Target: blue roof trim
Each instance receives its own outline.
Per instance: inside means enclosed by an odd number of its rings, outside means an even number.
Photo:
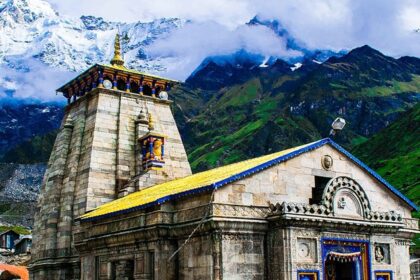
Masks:
[[[161,204],[165,202],[190,195],[214,190],[230,183],[251,175],[279,163],[284,162],[299,155],[318,148],[327,144],[329,144],[348,157],[354,162],[373,176],[414,209],[418,212],[418,207],[400,192],[387,182],[382,177],[359,160],[339,145],[329,138],[325,138],[313,143],[298,150],[289,153],[244,171],[229,177],[223,180],[215,182],[212,184],[195,189],[163,197],[153,202],[123,210],[117,211],[99,216],[83,219],[81,221],[93,221],[118,215],[132,212]]]
[[[361,161],[354,156],[332,140],[328,138],[331,145],[349,158],[360,167],[365,170],[376,179],[386,186],[387,188],[404,201],[415,210],[419,212],[419,210],[418,206],[404,195],[398,190],[389,183],[377,173],[366,165]]]

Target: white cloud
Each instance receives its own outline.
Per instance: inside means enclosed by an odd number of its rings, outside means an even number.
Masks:
[[[63,102],[63,98],[60,94],[56,95],[55,90],[56,89],[77,74],[52,68],[34,59],[24,59],[25,69],[16,69],[10,68],[4,65],[0,65],[0,98],[12,98],[16,100],[26,100],[30,99],[36,101],[42,102],[47,101],[54,101]]]
[[[182,57],[185,62],[181,65],[174,65],[174,69],[168,69],[167,75],[177,78],[184,79],[208,56],[212,56],[233,53],[238,50],[244,49],[251,53],[259,54],[267,56],[288,57],[300,55],[299,52],[287,50],[285,41],[274,33],[271,29],[263,26],[252,26],[242,25],[232,30],[213,21],[187,24],[182,28],[177,30],[164,40],[160,40],[153,44],[148,49],[148,53],[153,56],[162,57]]]
[[[231,30],[235,30],[240,25],[244,24],[257,14],[266,19],[278,19],[295,38],[310,48],[317,49],[330,49],[334,50],[349,49],[366,44],[372,45],[387,54],[396,56],[403,55],[420,56],[420,35],[412,30],[420,28],[420,1],[416,0],[311,0],[266,0],[262,1],[252,0],[153,0],[139,0],[102,1],[98,0],[82,1],[72,0],[68,1],[48,0],[56,5],[61,12],[77,16],[84,14],[91,14],[104,17],[108,19],[123,21],[141,21],[164,17],[178,17],[200,23],[212,21]],[[208,29],[216,34],[203,33],[195,34],[195,38],[200,41],[206,40],[198,37],[214,37],[225,32],[218,29]],[[214,47],[212,42],[209,47]]]
[[[87,1],[75,0],[68,0],[64,1],[58,0],[49,0],[61,13],[77,17],[84,15],[94,15],[103,17],[110,20],[126,22],[145,21],[150,21],[154,19],[165,17],[173,17],[189,19],[199,22],[213,20],[228,26],[233,27],[246,21],[256,13],[248,1],[238,0],[209,0],[205,1],[199,0],[176,0],[172,1],[162,0],[125,0],[113,1],[91,0]]]

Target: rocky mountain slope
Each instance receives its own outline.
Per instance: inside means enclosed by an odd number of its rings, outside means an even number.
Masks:
[[[12,164],[0,163],[0,224],[7,224],[22,225],[28,227],[32,226],[36,203],[42,181],[46,168],[46,164]]]

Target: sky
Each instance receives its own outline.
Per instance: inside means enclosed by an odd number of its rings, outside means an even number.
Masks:
[[[420,0],[265,0],[125,0],[113,1],[91,0],[87,1],[75,0],[47,0],[62,14],[73,16],[78,16],[85,14],[101,16],[108,20],[121,21],[149,21],[157,18],[168,17],[176,17],[191,20],[200,27],[201,35],[195,33],[195,37],[199,42],[208,37],[216,37],[220,33],[233,32],[256,15],[264,19],[274,19],[279,20],[291,35],[309,48],[339,50],[348,49],[367,44],[389,55],[398,56],[407,55],[420,56]],[[214,24],[220,25],[218,29],[214,28]],[[179,36],[189,36],[180,32]]]

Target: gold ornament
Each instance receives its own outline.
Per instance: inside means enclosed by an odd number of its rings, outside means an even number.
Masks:
[[[115,37],[114,46],[114,56],[111,61],[111,65],[114,66],[118,66],[123,67],[124,65],[124,61],[121,55],[121,51],[119,34],[117,33]]]

